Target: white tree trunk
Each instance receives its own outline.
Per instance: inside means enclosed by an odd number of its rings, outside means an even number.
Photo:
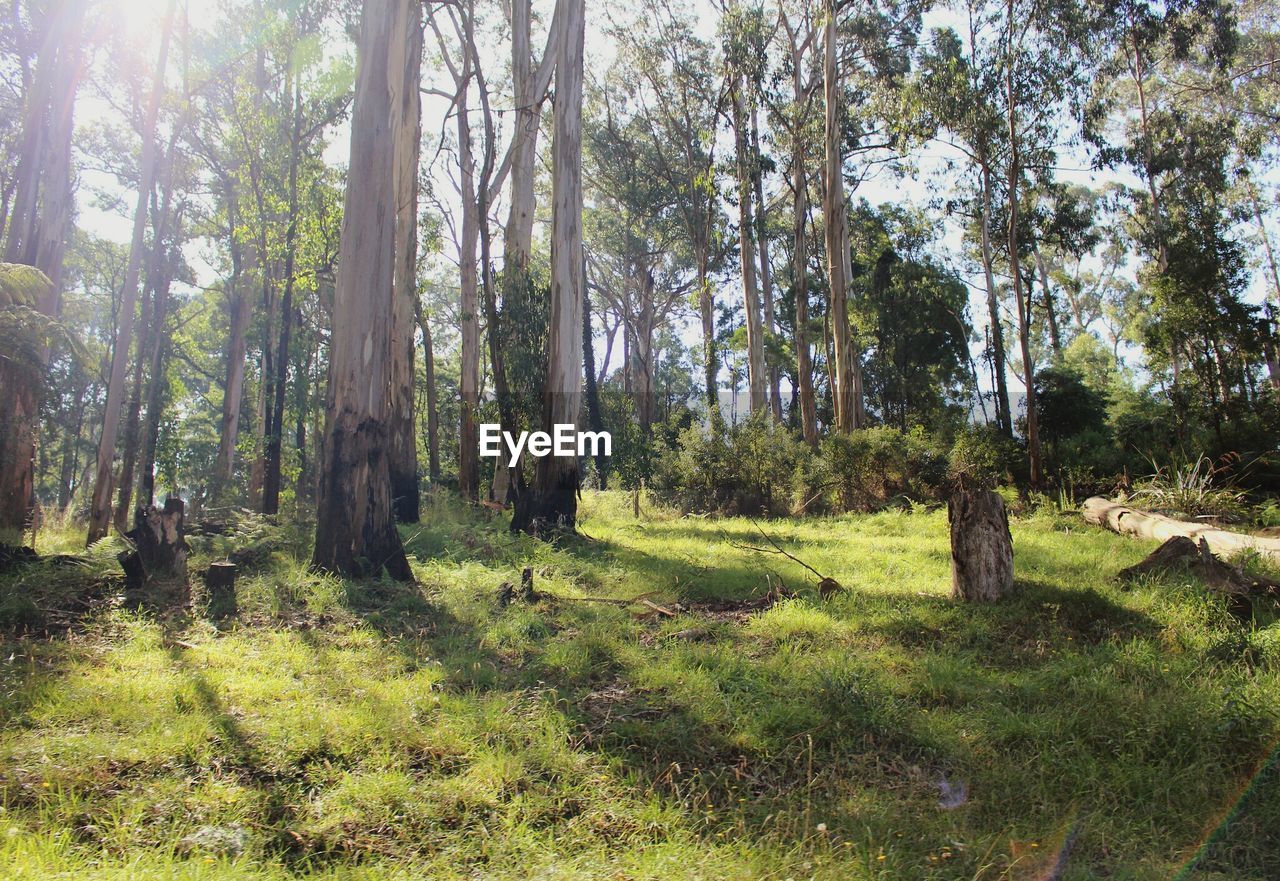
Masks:
[[[396,24],[396,33],[407,32],[407,41],[395,40],[389,62],[393,79],[393,112],[395,116],[395,259],[392,325],[390,441],[389,468],[397,521],[418,522],[419,502],[417,440],[415,429],[415,390],[414,339],[416,330],[418,171],[421,127],[420,73],[423,46],[422,37],[421,5],[416,2],[400,4],[404,19]]]
[[[733,122],[736,150],[736,169],[738,178],[740,259],[746,316],[748,363],[749,406],[752,414],[767,407],[767,381],[764,358],[760,294],[757,276],[758,267],[754,239],[755,216],[752,205],[753,177],[748,160],[747,117],[742,94],[746,86],[745,77],[738,75],[733,88]]]
[[[833,399],[837,431],[848,433],[863,424],[860,373],[850,335],[848,307],[848,285],[851,273],[847,209],[844,187],[841,142],[840,83],[837,63],[836,16],[833,2],[828,2],[825,30],[824,80],[825,116],[825,171],[824,212],[830,293],[830,310],[834,347],[834,378]]]
[[[464,70],[464,79],[457,108],[460,173],[462,198],[462,223],[459,259],[460,275],[461,365],[460,387],[461,405],[459,443],[459,488],[464,499],[473,502],[478,500],[479,473],[477,416],[479,403],[479,313],[477,256],[479,225],[472,147],[472,139],[468,113],[469,71]]]
[[[1118,533],[1162,541],[1179,535],[1197,541],[1204,539],[1213,553],[1226,558],[1243,551],[1252,551],[1274,563],[1280,563],[1280,539],[1251,536],[1224,530],[1213,526],[1178,520],[1160,514],[1145,512],[1098,497],[1090,497],[1081,506],[1081,514],[1086,521],[1112,530]]]
[[[549,319],[548,368],[544,396],[544,430],[550,431],[555,424],[577,424],[581,400],[583,360],[582,335],[583,284],[581,142],[581,124],[585,14],[585,0],[558,0],[556,16],[560,30],[555,73],[556,80],[553,130],[551,296]],[[518,500],[512,528],[538,533],[575,530],[579,464],[576,456],[549,456],[539,458],[533,488]]]

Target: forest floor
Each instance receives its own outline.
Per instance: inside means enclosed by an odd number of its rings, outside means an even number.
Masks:
[[[307,534],[259,525],[227,538],[197,539],[193,569],[237,546],[243,551],[239,619],[220,628],[201,616],[131,614],[102,598],[69,621],[48,611],[92,581],[78,570],[44,564],[0,580],[0,772],[0,878],[15,879],[396,878],[1277,879],[1280,870],[1280,627],[1272,611],[1241,625],[1202,587],[1177,577],[1120,586],[1113,576],[1154,546],[1085,526],[1074,515],[1043,513],[1013,520],[1019,596],[985,608],[950,601],[946,511],[893,512],[762,524],[780,545],[847,589],[821,600],[814,575],[782,555],[749,549],[770,546],[748,519],[683,518],[647,505],[639,521],[623,493],[586,495],[579,539],[553,547],[505,532],[506,519],[438,500],[404,535],[420,585],[344,581],[307,572]],[[559,597],[501,606],[498,587],[532,566],[536,590]],[[726,602],[763,596],[780,579],[798,596],[752,612]],[[678,615],[569,598],[642,596]],[[110,568],[111,543],[95,548],[93,567]],[[53,630],[17,638],[15,627]]]

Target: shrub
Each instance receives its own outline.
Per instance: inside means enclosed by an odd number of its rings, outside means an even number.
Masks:
[[[1018,442],[1005,435],[995,425],[971,425],[958,435],[948,457],[948,471],[951,478],[962,478],[979,485],[992,488],[1004,484],[1016,482],[1024,469],[1024,451]]]
[[[887,426],[856,431],[849,435],[831,435],[822,441],[818,455],[805,462],[796,477],[796,508],[809,513],[876,510],[898,500],[922,501],[938,498],[947,476],[946,457],[925,431],[919,427],[907,433]]]
[[[789,431],[772,423],[768,413],[760,412],[745,423],[733,427],[722,437],[700,426],[691,426],[680,433],[676,448],[665,448],[659,453],[651,487],[658,498],[687,512],[715,513],[731,515],[780,515],[789,512],[791,480],[798,466],[808,455],[808,449]]]
[[[1227,520],[1239,520],[1246,508],[1246,496],[1242,491],[1221,483],[1219,472],[1206,456],[1200,456],[1195,461],[1176,466],[1158,467],[1156,472],[1139,483],[1134,493],[1135,500],[1149,508],[1185,517],[1210,517]]]

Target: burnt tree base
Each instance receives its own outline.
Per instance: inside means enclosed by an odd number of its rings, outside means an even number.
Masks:
[[[384,571],[396,581],[413,581],[413,575],[395,524],[387,457],[387,428],[371,418],[355,425],[349,414],[339,414],[326,435],[327,450],[322,470],[313,566],[320,570],[354,578],[375,576]]]
[[[948,502],[952,556],[952,598],[969,601],[988,602],[997,600],[1009,594],[1014,587],[1012,542],[1003,498],[991,490],[962,487],[953,492]]]
[[[190,599],[187,578],[187,560],[189,548],[185,539],[184,521],[185,505],[181,499],[169,498],[161,509],[154,506],[139,507],[135,513],[135,526],[126,535],[134,549],[121,553],[118,558],[125,573],[125,596],[127,605],[136,606],[145,604],[160,607],[185,603]]]
[[[559,535],[576,533],[576,519],[579,484],[577,468],[575,462],[571,469],[560,470],[553,476],[549,489],[539,486],[540,481],[527,488],[516,498],[511,525],[511,532],[522,532],[538,537],[554,537]]]
[[[396,521],[400,523],[419,523],[421,518],[419,482],[417,474],[412,472],[399,473],[392,467],[390,476],[392,497]]]

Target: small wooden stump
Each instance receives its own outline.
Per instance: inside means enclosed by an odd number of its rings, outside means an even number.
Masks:
[[[209,616],[218,619],[234,616],[238,611],[235,582],[238,567],[232,562],[213,562],[204,573],[204,580]]]
[[[532,603],[541,600],[540,594],[534,589],[534,583],[533,568],[527,567],[522,570],[520,595],[521,601]]]
[[[1013,549],[1004,502],[998,494],[990,490],[961,486],[953,492],[948,502],[952,556],[952,598],[970,601],[994,601],[1006,596],[1013,588]]]

